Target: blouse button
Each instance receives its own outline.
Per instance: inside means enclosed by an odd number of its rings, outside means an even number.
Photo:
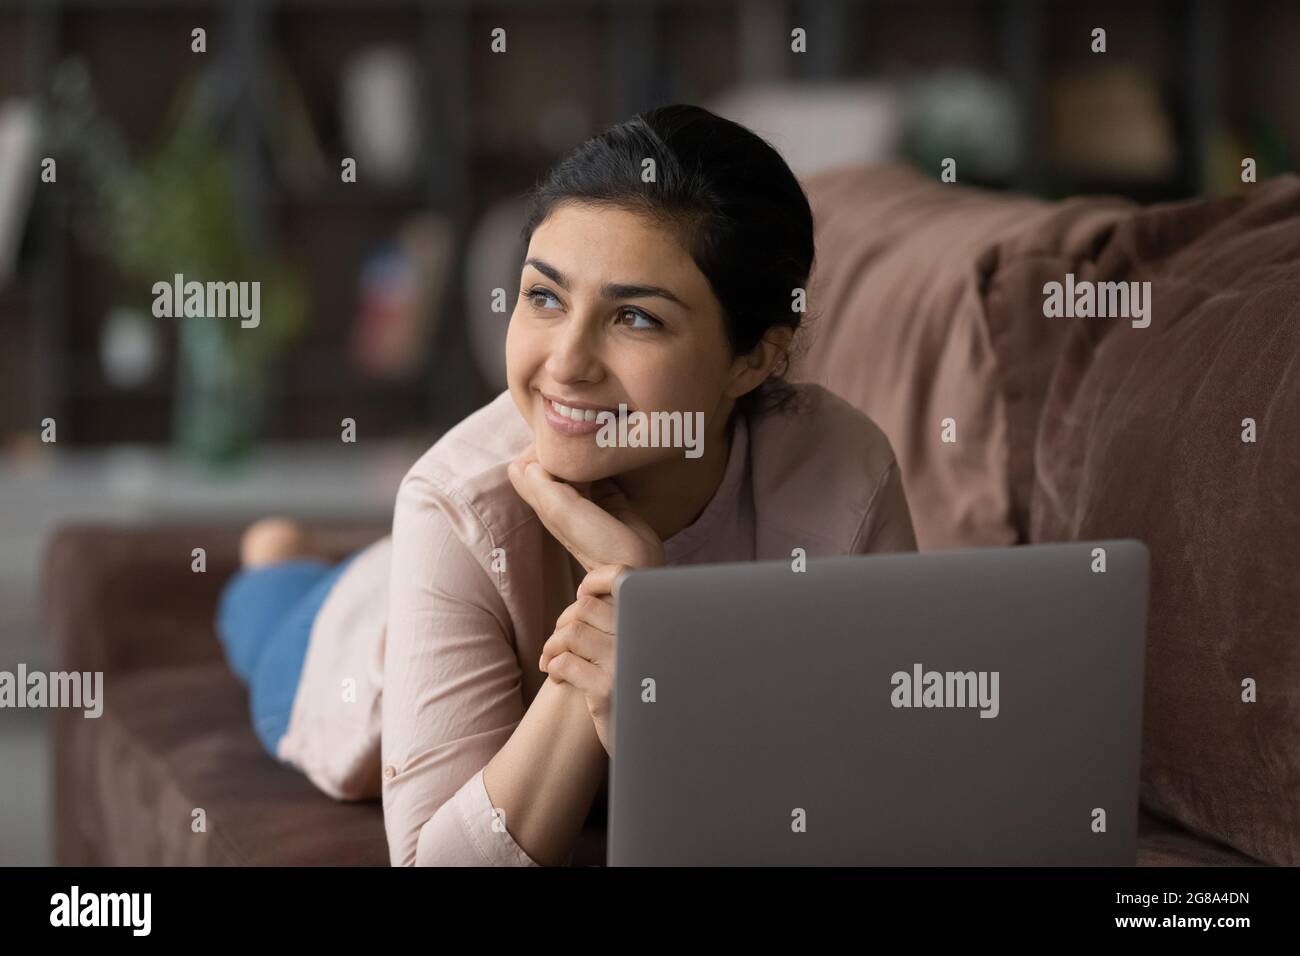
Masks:
[[[384,777],[389,779],[394,778],[396,771],[393,765],[385,766],[383,771]]]

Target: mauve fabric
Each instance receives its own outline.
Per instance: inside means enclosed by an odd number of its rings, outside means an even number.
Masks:
[[[534,862],[495,819],[481,770],[509,738],[545,679],[536,662],[557,618],[574,600],[579,579],[572,559],[514,490],[505,468],[534,438],[507,391],[449,431],[411,468],[398,493],[391,538],[374,543],[340,579],[316,620],[288,732],[279,756],[296,764],[324,791],[343,800],[382,794],[391,862],[395,865],[530,865]],[[696,522],[664,543],[668,564],[791,558],[793,548],[803,548],[808,557],[916,549],[907,503],[889,441],[870,420],[821,386],[802,384],[788,410],[757,415],[738,423],[723,482]],[[356,701],[340,701],[339,688],[346,678],[358,678]],[[591,812],[604,813],[604,787]]]
[[[273,764],[251,732],[244,690],[227,666],[215,664],[150,670],[138,674],[116,675],[106,690],[117,702],[101,719],[80,721],[74,730],[86,780],[103,799],[84,801],[78,827],[100,832],[104,849],[116,865],[315,865],[345,862],[351,865],[387,865],[381,808],[376,804],[351,804],[319,799],[310,782],[291,767]]]
[[[1028,228],[1012,233],[982,255],[976,266],[981,278],[982,319],[997,360],[996,385],[1002,394],[1007,442],[1006,475],[1011,496],[1012,522],[1021,543],[1030,539],[1030,511],[1034,480],[1034,457],[1043,407],[1056,364],[1068,333],[1068,324],[1043,319],[1044,283],[1062,280],[1066,272],[1088,281],[1114,281],[1127,273],[1127,263],[1121,255],[1107,259],[1109,275],[1097,267],[1097,257],[1111,239],[1115,225],[1128,219],[1142,207],[1121,199],[1089,197],[1061,201]]]
[[[118,662],[105,676],[104,716],[91,720],[71,708],[53,711],[54,812],[52,821],[57,865],[306,865],[384,865],[389,861],[380,801],[338,803],[318,791],[304,776],[275,762],[261,750],[248,721],[246,691],[222,661],[211,623],[218,588],[237,563],[239,524],[226,526],[141,527],[71,525],[57,531],[49,547],[42,582],[45,617],[63,669],[78,669],[83,661],[110,660],[116,647],[135,646],[141,651],[127,667]],[[1247,865],[1252,861],[1237,851],[1192,834],[1143,810],[1139,817],[1139,865]],[[595,813],[580,836],[570,863],[597,866],[604,862],[606,829]],[[134,577],[147,577],[159,597],[153,605],[118,606],[118,594],[134,602],[140,595],[117,586]],[[329,535],[338,557],[383,533],[383,527],[365,527],[341,537]],[[194,540],[206,543],[211,578],[191,573],[188,556]],[[192,810],[209,809],[206,832],[191,831]],[[140,627],[160,643],[153,655],[139,642]],[[165,595],[191,587],[182,604],[172,605]],[[148,622],[151,606],[159,612],[160,623]]]
[[[1025,540],[1034,430],[1056,341],[1010,343],[1025,352],[1014,356],[1009,378],[999,359],[996,334],[1032,333],[1038,326],[1001,326],[991,331],[985,316],[989,287],[1020,294],[1019,275],[1044,255],[1067,260],[1089,245],[1132,205],[1116,198],[1053,203],[1018,194],[999,194],[941,182],[908,167],[851,167],[820,173],[804,183],[815,217],[817,258],[809,285],[810,318],[806,350],[795,363],[790,377],[820,383],[846,399],[882,427],[897,454],[921,550],[1006,545]],[[1007,301],[1007,310],[1041,309],[1041,295]],[[943,442],[943,419],[955,420],[955,442]],[[1000,273],[1010,260],[1017,272]]]
[[[1049,390],[1037,450],[1030,528],[1035,541],[1135,537],[1147,543],[1152,559],[1141,797],[1147,807],[1260,859],[1281,864],[1300,864],[1300,178],[1288,176],[1250,187],[1247,196],[1152,207],[1119,224],[1097,258],[1096,273],[1152,282],[1153,311],[1150,328],[1132,328],[1128,319],[1054,319],[1067,329],[1067,340]],[[1258,701],[1244,703],[1242,682],[1256,681]],[[1256,421],[1257,441],[1242,442],[1245,418]]]
[[[1138,831],[1138,850],[1135,865],[1139,867],[1236,866],[1256,867],[1265,865],[1220,842],[1195,835],[1177,823],[1152,813],[1145,808],[1139,806]]]
[[[70,524],[56,531],[45,553],[42,574],[41,616],[60,670],[104,671],[103,716],[88,720],[79,709],[52,710],[53,848],[57,865],[386,863],[381,810],[377,803],[334,808],[296,770],[278,765],[262,751],[250,724],[246,691],[226,665],[212,626],[219,590],[238,565],[239,523],[129,526]],[[332,522],[319,528],[323,547],[337,558],[372,540],[383,529],[367,522]],[[207,831],[191,831],[195,807],[207,810]],[[206,572],[193,572],[191,550],[205,548]],[[291,830],[302,837],[279,839]]]

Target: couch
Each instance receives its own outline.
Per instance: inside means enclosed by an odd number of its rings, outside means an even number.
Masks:
[[[1141,372],[1168,357],[1141,352],[1150,342],[1080,321],[1044,321],[1041,281],[1070,269],[1080,276],[1131,276],[1175,263],[1189,279],[1232,286],[1232,268],[1215,273],[1205,256],[1178,263],[1179,246],[1209,234],[1240,253],[1241,234],[1287,221],[1300,226],[1300,185],[1293,179],[1270,187],[1264,207],[1241,198],[1144,209],[1117,198],[1054,203],[943,184],[900,168],[845,167],[807,181],[818,224],[818,261],[810,287],[810,347],[797,359],[791,377],[821,381],[880,422],[899,454],[922,548],[969,547],[1135,535],[1151,546],[1154,571],[1137,863],[1141,866],[1294,864],[1300,821],[1294,742],[1300,701],[1276,679],[1297,676],[1279,636],[1295,610],[1246,607],[1250,592],[1198,582],[1205,604],[1188,607],[1188,579],[1203,572],[1194,543],[1176,541],[1198,500],[1192,489],[1159,482],[1129,485],[1123,504],[1106,499],[1107,483],[1090,471],[1098,458],[1120,469],[1136,441],[1154,449],[1148,467],[1177,472],[1180,444],[1161,440],[1173,427],[1107,398],[1150,378],[1186,402],[1204,402],[1205,370]],[[61,669],[105,672],[105,710],[97,721],[70,710],[53,711],[55,858],[63,865],[388,865],[380,803],[338,803],[265,754],[250,728],[246,692],[226,666],[211,624],[219,588],[236,567],[240,520],[218,525],[67,526],[52,536],[43,568],[43,614]],[[1300,376],[1280,377],[1257,367],[1253,407],[1283,436],[1276,409],[1295,410]],[[1208,661],[1224,661],[1224,641],[1202,633],[1234,616],[1261,630],[1253,645],[1241,634],[1229,687],[1207,683]],[[596,807],[574,853],[574,865],[604,863],[604,808]],[[385,526],[325,526],[320,529],[337,556],[386,532]],[[1244,716],[1232,703],[1238,671],[1261,679],[1261,704]],[[1297,341],[1269,326],[1242,348],[1259,350],[1266,339],[1294,363]],[[1253,594],[1275,603],[1286,564]],[[1189,711],[1187,689],[1211,695],[1207,717]],[[1220,561],[1256,565],[1241,547],[1218,552]],[[1272,457],[1279,482],[1296,478],[1291,460]],[[939,421],[953,418],[959,440],[939,443]],[[206,548],[207,572],[191,571],[191,548]],[[1300,302],[1287,288],[1271,304]],[[1248,495],[1244,507],[1277,507]],[[1168,335],[1167,313],[1151,326]],[[1226,739],[1213,741],[1209,718]]]

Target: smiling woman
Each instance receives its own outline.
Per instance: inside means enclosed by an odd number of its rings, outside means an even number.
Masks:
[[[233,622],[221,636],[253,686],[253,698],[280,702],[262,713],[259,728],[274,753],[340,800],[382,795],[392,864],[527,864],[571,862],[579,831],[600,826],[612,741],[608,725],[616,652],[616,583],[628,568],[766,559],[915,549],[915,538],[894,454],[881,430],[847,403],[816,385],[787,385],[781,377],[801,321],[814,253],[812,211],[781,155],[753,132],[698,107],[677,104],[649,111],[592,138],[563,159],[537,186],[523,231],[527,248],[506,342],[507,390],[445,434],[407,473],[397,497],[391,534],[333,570],[292,546],[245,569],[230,585],[227,621],[257,620],[263,634],[241,634]],[[697,456],[660,443],[598,441],[601,418],[635,414],[698,424]],[[272,614],[236,607],[242,594],[276,605]]]
[[[520,284],[524,291],[512,317],[506,341],[508,386],[521,415],[533,425],[538,461],[550,474],[569,482],[588,482],[618,475],[629,498],[651,499],[652,522],[664,537],[685,526],[709,498],[722,475],[734,402],[765,380],[788,344],[788,336],[776,335],[750,354],[733,354],[725,313],[705,277],[671,229],[644,213],[571,201],[556,205],[532,234]],[[556,407],[616,411],[620,403],[637,412],[703,413],[703,447],[717,452],[687,466],[667,449],[603,446],[586,438],[589,429],[573,429]],[[664,488],[677,488],[676,502],[664,499]]]

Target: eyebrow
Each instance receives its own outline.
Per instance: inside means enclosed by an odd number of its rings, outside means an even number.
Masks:
[[[689,310],[689,306],[668,289],[651,285],[622,283],[605,283],[600,290],[602,297],[609,299],[659,297],[669,300]],[[568,291],[568,282],[561,272],[549,264],[537,258],[527,258],[524,265],[530,265]]]

